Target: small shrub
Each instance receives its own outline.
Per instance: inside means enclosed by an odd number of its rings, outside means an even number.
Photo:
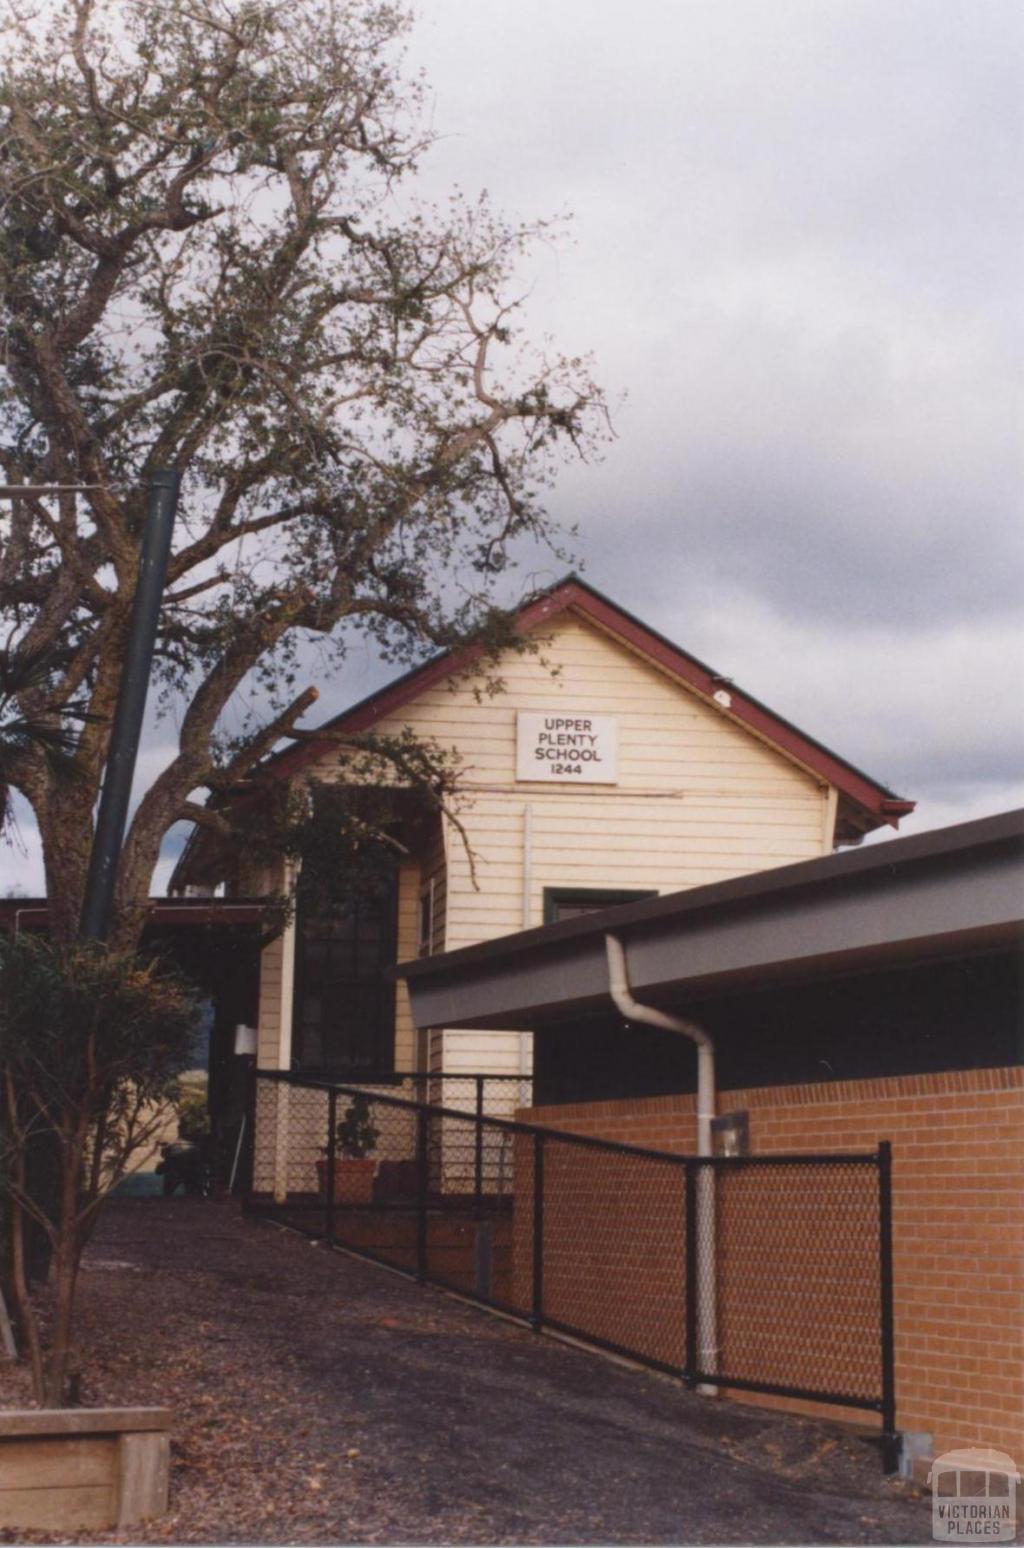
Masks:
[[[209,1134],[210,1130],[207,1083],[188,1081],[179,1082],[173,1094],[173,1104],[177,1114],[179,1137],[183,1140],[196,1140]]]
[[[75,1291],[80,1259],[103,1201],[165,1125],[175,1097],[175,1079],[187,1064],[199,1006],[184,981],[151,959],[89,943],[62,950],[44,940],[23,936],[0,942],[0,1074],[4,1120],[0,1129],[0,1189],[11,1218],[11,1276],[17,1314],[31,1363],[36,1399],[48,1406],[61,1407],[65,1399]],[[43,1298],[29,1296],[26,1271],[26,1228],[30,1220],[45,1234],[53,1257]],[[30,1174],[29,1155],[41,1146],[55,1161],[57,1173],[50,1186],[39,1188]]]

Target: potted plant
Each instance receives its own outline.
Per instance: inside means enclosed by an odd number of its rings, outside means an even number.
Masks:
[[[347,1108],[335,1128],[334,1199],[340,1203],[372,1203],[375,1163],[370,1154],[376,1147],[380,1131],[372,1124],[368,1099],[360,1093]],[[322,1148],[323,1159],[317,1162],[320,1197],[326,1199],[328,1192],[328,1166],[329,1146]]]

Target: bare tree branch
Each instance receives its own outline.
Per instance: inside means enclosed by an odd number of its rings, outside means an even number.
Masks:
[[[212,0],[68,0],[47,31],[15,17],[0,95],[0,188],[7,240],[0,255],[0,389],[5,409],[0,458],[11,481],[90,484],[88,494],[52,502],[25,498],[0,513],[0,640],[47,646],[55,665],[35,711],[50,716],[82,697],[91,716],[77,736],[75,787],[61,789],[38,756],[14,759],[10,777],[34,806],[58,934],[73,934],[137,579],[146,482],[155,466],[174,465],[183,474],[183,496],[157,650],[162,688],[179,724],[177,752],[144,793],[130,827],[118,893],[120,942],[135,940],[163,835],[209,789],[224,803],[301,715],[292,685],[311,635],[339,650],[355,630],[402,662],[476,634],[511,550],[558,539],[541,499],[562,451],[583,454],[604,432],[602,400],[585,363],[534,353],[514,329],[516,269],[547,224],[505,222],[485,201],[452,200],[439,211],[393,195],[430,145],[417,120],[422,89],[402,76],[397,48],[406,24],[398,9],[364,0],[232,8]],[[235,725],[241,695],[266,707]],[[451,606],[452,584],[472,601]]]

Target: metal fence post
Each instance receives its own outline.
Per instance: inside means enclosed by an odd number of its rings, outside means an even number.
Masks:
[[[697,1384],[698,1357],[697,1350],[698,1324],[698,1256],[697,1169],[695,1163],[687,1159],[684,1163],[684,1245],[685,1267],[685,1362],[683,1375],[687,1385],[693,1389]]]
[[[251,1207],[255,1190],[256,1126],[258,1078],[257,1063],[254,1059],[248,1067],[245,1112],[243,1123],[240,1189],[244,1208]]]
[[[474,1243],[474,1292],[484,1300],[490,1300],[492,1295],[493,1275],[493,1221],[483,1220],[476,1224]]]
[[[427,1211],[428,1189],[428,1111],[426,1105],[419,1105],[416,1117],[417,1126],[416,1149],[417,1173],[417,1225],[416,1272],[418,1280],[422,1282],[426,1281],[428,1262],[428,1220]]]
[[[881,1141],[878,1148],[879,1258],[882,1402],[882,1435],[883,1465],[887,1473],[897,1472],[899,1463],[899,1442],[896,1426],[892,1237],[892,1158],[890,1141]]]
[[[335,1170],[337,1142],[337,1091],[331,1090],[328,1095],[328,1133],[326,1151],[326,1233],[328,1241],[333,1245],[335,1238],[336,1176]]]
[[[544,1147],[545,1135],[537,1131],[534,1135],[533,1225],[533,1258],[531,1327],[536,1333],[541,1330],[543,1323],[543,1253],[544,1231]]]
[[[478,1074],[475,1078],[475,1109],[476,1113],[474,1169],[475,1187],[475,1209],[478,1216],[481,1211],[483,1198],[483,1125],[484,1095],[484,1077]]]

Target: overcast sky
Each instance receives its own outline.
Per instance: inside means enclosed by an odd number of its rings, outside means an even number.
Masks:
[[[412,44],[433,85],[435,126],[445,137],[431,157],[431,177],[489,189],[498,205],[522,214],[574,210],[575,245],[540,263],[531,311],[567,350],[593,349],[602,383],[629,398],[615,413],[618,438],[600,469],[565,471],[552,507],[581,526],[587,579],[921,806],[903,832],[1024,804],[1022,339],[1024,7],[1005,0],[665,0],[430,0]]]
[[[616,439],[600,467],[567,466],[549,504],[560,520],[579,523],[586,579],[919,806],[904,833],[1024,804],[1024,642],[1022,638],[1022,341],[1024,9],[1014,0],[524,0],[423,0],[408,57],[428,74],[437,144],[424,169],[427,192],[487,187],[498,207],[522,217],[574,211],[573,245],[538,251],[528,273],[530,330],[552,333],[566,353],[590,351],[615,407]],[[340,681],[322,685],[324,712],[338,710],[384,680],[367,651],[358,650]],[[28,854],[2,870],[33,892],[42,886],[31,829],[22,825]],[[152,777],[170,732],[151,737],[140,774]]]

